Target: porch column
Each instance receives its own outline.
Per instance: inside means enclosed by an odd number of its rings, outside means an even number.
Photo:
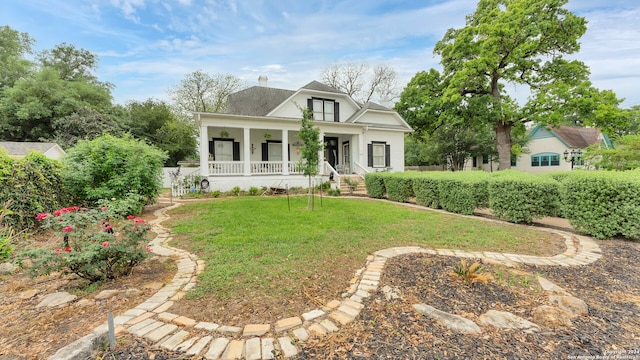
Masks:
[[[318,155],[319,161],[319,174],[322,174],[324,169],[324,160],[325,162],[324,155],[324,143],[325,143],[324,139],[325,133],[322,131],[320,131],[319,137],[320,141],[323,145],[320,150]]]
[[[251,147],[250,138],[250,128],[244,126],[243,131],[243,142],[244,164],[244,176],[251,176],[251,152],[250,145]]]
[[[282,149],[283,175],[289,175],[289,170],[288,163],[289,165],[288,137],[288,130],[284,129],[283,131],[282,129]]]
[[[209,176],[209,146],[208,131],[208,127],[200,122],[200,128],[199,126],[200,136],[200,152],[199,150],[200,156],[200,175],[204,177]]]
[[[361,166],[365,168],[368,166],[366,150],[365,149],[364,134],[360,135],[356,136],[358,143],[358,150],[359,148],[358,155],[358,162]],[[361,170],[362,169],[358,169],[358,174]]]

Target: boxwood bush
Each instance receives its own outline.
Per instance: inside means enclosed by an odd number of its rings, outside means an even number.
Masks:
[[[385,197],[386,191],[384,180],[384,176],[390,174],[383,172],[376,172],[374,173],[367,173],[365,176],[365,185],[367,192],[368,196],[374,198],[378,198],[380,199]]]
[[[597,238],[603,239],[621,235],[631,239],[640,239],[640,171],[635,170],[631,171],[619,172],[613,171],[591,172],[576,171],[566,178],[562,190],[563,212],[574,228]]]
[[[438,191],[439,193],[439,201],[442,208],[448,211],[456,213],[469,215],[472,214],[477,207],[478,203],[477,199],[474,193],[474,187],[469,185],[470,183],[457,176],[443,176],[439,181]]]
[[[510,222],[519,223],[531,223],[533,219],[556,214],[560,205],[559,201],[560,197],[560,185],[557,181],[550,177],[536,176],[521,172],[509,171],[504,171],[494,175],[488,185],[489,197],[489,204],[493,214],[502,219]]]
[[[436,209],[441,208],[440,202],[439,183],[440,175],[445,174],[441,172],[431,172],[429,173],[425,173],[418,175],[413,178],[413,191],[415,195],[416,202],[421,205]]]
[[[413,178],[418,174],[413,172],[407,172],[405,173],[394,173],[383,177],[384,184],[386,191],[387,197],[391,200],[399,202],[406,202],[410,198],[414,197],[413,186]]]

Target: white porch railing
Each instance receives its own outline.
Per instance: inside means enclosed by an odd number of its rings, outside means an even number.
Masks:
[[[356,174],[357,174],[364,179],[365,175],[370,172],[369,171],[369,170],[361,165],[359,162],[355,161],[354,162],[354,169]]]
[[[283,161],[251,161],[251,174],[283,174]]]
[[[324,168],[322,172],[322,173],[327,174],[332,174],[333,172],[333,179],[336,183],[336,186],[339,190],[340,186],[340,174],[326,161],[324,161]]]
[[[209,161],[209,175],[240,175],[244,173],[244,162],[236,161]]]

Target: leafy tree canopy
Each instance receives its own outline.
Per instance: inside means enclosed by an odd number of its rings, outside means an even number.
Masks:
[[[495,127],[499,169],[509,169],[512,143],[511,129],[518,121],[532,120],[543,123],[557,123],[569,117],[581,117],[587,125],[595,125],[610,131],[618,118],[618,100],[612,92],[595,90],[588,81],[589,70],[581,61],[564,59],[563,56],[577,52],[580,46],[578,40],[586,32],[586,19],[577,16],[565,8],[567,0],[480,0],[475,12],[466,18],[466,25],[460,29],[449,29],[444,36],[436,45],[434,52],[440,56],[445,76],[449,82],[443,96],[454,102],[462,98],[466,101],[479,97],[483,98],[492,117],[489,121]],[[518,84],[531,90],[531,97],[521,117],[506,108],[505,84]],[[485,116],[477,121],[488,120]]]

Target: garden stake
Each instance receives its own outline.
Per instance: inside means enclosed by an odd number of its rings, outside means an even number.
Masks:
[[[114,323],[113,314],[112,312],[108,312],[108,322],[107,320],[108,326],[108,332],[110,347],[110,349],[114,349],[116,345],[115,338],[115,334]]]

